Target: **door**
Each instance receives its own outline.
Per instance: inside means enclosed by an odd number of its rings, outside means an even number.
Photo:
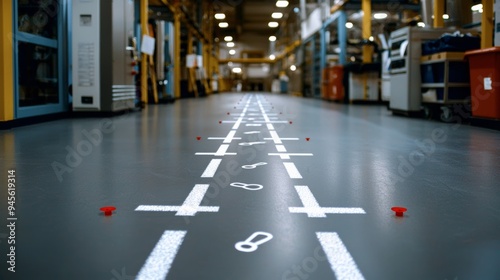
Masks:
[[[14,38],[13,36],[15,67],[15,109],[16,118],[30,117],[61,112],[67,110],[67,96],[62,94],[67,92],[67,78],[64,74],[64,68],[66,64],[66,55],[64,51],[66,18],[66,1],[56,0],[47,0],[43,1],[29,0],[18,1],[14,0]]]

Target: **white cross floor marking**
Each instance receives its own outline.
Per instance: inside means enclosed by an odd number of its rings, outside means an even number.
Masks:
[[[208,184],[196,184],[195,186],[181,206],[157,205],[141,205],[136,208],[135,211],[142,211],[165,212],[177,212],[175,216],[195,216],[197,212],[219,212],[219,206],[200,206],[204,196],[209,186]]]
[[[203,178],[213,178],[222,160],[223,159],[212,159],[201,176]]]
[[[294,186],[304,207],[289,207],[290,213],[306,213],[309,218],[327,218],[326,214],[367,214],[362,208],[335,207],[320,207],[317,201],[308,187],[309,186]]]
[[[290,159],[291,156],[313,156],[313,154],[311,153],[268,153],[269,156],[280,156],[281,159]]]
[[[187,231],[172,231],[166,230],[163,234],[152,251],[135,279],[138,280],[161,280],[165,279],[169,271],[177,253],[183,241]]]
[[[330,264],[331,268],[335,275],[337,280],[363,280],[364,278],[362,274],[359,270],[354,260],[349,252],[336,232],[317,232],[316,234],[319,241],[325,253]]]
[[[301,179],[303,178],[293,162],[283,162],[284,165],[288,174],[291,179]]]
[[[235,155],[238,153],[226,153],[229,146],[228,144],[224,144],[222,145],[221,145],[217,151],[218,152],[212,153],[208,153],[200,152],[194,154],[196,155],[204,155],[221,156],[231,155]]]

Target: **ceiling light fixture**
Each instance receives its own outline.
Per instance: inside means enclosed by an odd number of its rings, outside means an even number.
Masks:
[[[276,22],[272,21],[274,22],[269,22],[268,25],[270,28],[275,28],[279,26],[278,22]]]
[[[384,19],[388,17],[388,14],[386,13],[376,13],[372,16],[376,19]]]
[[[346,22],[345,27],[349,29],[353,28],[353,26],[354,26],[352,22]]]
[[[272,54],[268,57],[272,60],[275,60],[276,57],[274,57],[276,56]]]
[[[275,19],[281,19],[283,17],[283,13],[279,12],[276,12],[272,13],[271,17]]]
[[[276,6],[282,8],[284,8],[288,6],[289,4],[289,2],[287,1],[282,0],[278,0],[276,3]]]
[[[225,19],[225,14],[223,13],[216,13],[214,16],[215,18],[220,20]]]
[[[291,65],[290,68],[291,71],[296,71],[296,69],[297,69],[295,65]]]
[[[229,42],[233,40],[233,37],[231,36],[225,36],[224,39],[224,41]]]
[[[232,55],[233,55],[237,52],[233,49],[231,49],[230,51],[229,49],[229,54]]]
[[[218,24],[220,28],[226,28],[230,25],[226,22],[221,22]]]
[[[277,37],[276,39],[276,36],[270,36],[269,39],[269,41],[273,42],[276,41]]]
[[[421,27],[425,27],[427,25],[423,22],[419,22],[418,21],[417,26]]]
[[[227,47],[231,48],[235,46],[235,43],[233,42],[228,42],[227,45]]]
[[[241,73],[242,71],[242,69],[238,67],[236,67],[232,69],[232,72],[235,73]]]
[[[451,17],[447,14],[443,14],[442,17],[442,18],[446,20],[450,18]]]

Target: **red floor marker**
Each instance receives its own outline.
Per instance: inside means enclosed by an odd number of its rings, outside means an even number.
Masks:
[[[290,124],[292,124],[292,121],[289,121]]]
[[[198,141],[202,139],[200,138],[202,137],[198,136],[196,138]]]
[[[105,206],[100,208],[101,211],[105,213],[103,214],[106,216],[111,216],[113,211],[116,210],[116,207],[112,206]]]
[[[310,139],[311,138],[306,138],[306,141],[309,141]]]
[[[395,212],[396,216],[401,217],[405,216],[404,215],[404,212],[408,211],[407,210],[407,208],[401,207],[392,207],[391,210]]]
[[[219,124],[223,123],[221,122],[223,121],[219,121]]]
[[[227,112],[227,115],[230,115],[230,112]]]

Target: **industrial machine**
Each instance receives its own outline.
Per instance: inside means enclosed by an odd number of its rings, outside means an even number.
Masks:
[[[495,18],[494,35],[495,40],[494,42],[495,46],[500,46],[500,0],[496,0],[495,3],[494,9],[495,13]]]
[[[390,40],[390,98],[389,109],[396,113],[408,114],[416,113],[421,111],[421,102],[422,98],[420,61],[422,54],[421,48],[422,42],[439,38],[444,33],[448,31],[445,29],[430,29],[415,27],[404,27],[391,33]]]
[[[124,0],[105,1],[95,0],[74,0],[72,6],[72,50],[73,72],[73,111],[91,111],[112,112],[129,109],[135,107],[136,91],[135,81],[137,58],[134,34],[134,1]]]

